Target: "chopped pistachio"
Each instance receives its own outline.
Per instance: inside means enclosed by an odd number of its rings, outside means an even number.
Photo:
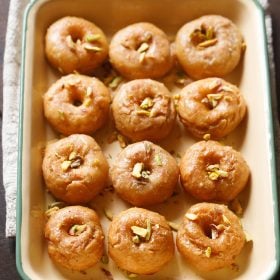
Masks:
[[[152,99],[150,97],[146,97],[142,102],[140,105],[141,108],[145,110],[147,109],[151,109],[149,108],[153,107],[154,103]]]
[[[69,234],[73,236],[77,236],[84,232],[86,230],[87,226],[86,224],[82,225],[74,225],[70,228],[69,233]]]
[[[58,112],[59,116],[59,117],[61,120],[65,120],[65,116],[64,112],[59,110]]]
[[[253,240],[251,236],[248,232],[244,231],[245,237],[246,242],[252,242]]]
[[[91,96],[93,91],[92,87],[88,86],[90,87],[87,87],[86,92],[86,96],[89,97]]]
[[[209,179],[214,181],[219,179],[221,176],[221,178],[225,178],[228,177],[228,172],[221,169],[220,168],[219,164],[214,164],[207,166],[206,170],[208,171],[208,175]]]
[[[207,249],[205,251],[205,256],[208,258],[212,257],[211,256],[212,251],[211,247],[207,247]]]
[[[147,238],[146,237],[148,233],[147,229],[145,228],[140,227],[136,226],[131,226],[131,229],[134,234],[139,236],[143,238]]]
[[[117,135],[117,140],[118,140],[121,147],[121,148],[125,148],[127,144],[124,137],[120,134]]]
[[[217,239],[219,235],[217,229],[216,228],[212,228],[211,231],[211,239]]]
[[[208,175],[209,179],[213,181],[214,181],[218,180],[219,176],[220,175],[216,172],[209,172]]]
[[[109,259],[107,255],[103,255],[101,259],[101,262],[104,264],[108,264],[109,263]]]
[[[56,202],[52,202],[52,203],[48,205],[48,209],[50,209],[54,207],[58,207],[60,209],[66,206],[67,205],[63,202],[59,201],[54,201]]]
[[[188,219],[193,221],[197,219],[198,217],[198,215],[191,213],[186,213],[186,215],[185,215]]]
[[[195,29],[190,35],[191,42],[196,46],[200,46],[199,45],[212,40],[218,40],[216,39],[215,39],[215,35],[214,28],[210,26],[211,27],[207,27],[203,24],[201,24],[200,28]],[[208,42],[205,47],[207,47]]]
[[[231,223],[227,217],[223,214],[222,217],[223,221],[225,224],[229,224],[230,226]]]
[[[105,207],[103,211],[107,219],[111,221],[113,220],[113,215],[111,211],[112,210],[110,210],[106,208]]]
[[[211,134],[205,134],[203,137],[204,140],[207,141],[211,139]]]
[[[133,243],[138,244],[140,243],[140,239],[138,235],[135,235],[135,237],[134,235],[132,239]]]
[[[233,212],[239,216],[241,216],[243,212],[242,206],[241,205],[238,199],[236,197],[234,200],[230,202],[229,207]]]
[[[155,161],[158,166],[162,166],[163,165],[161,156],[158,154],[156,154],[155,157]]]
[[[78,168],[82,163],[82,159],[79,157],[75,159],[76,160],[71,161],[70,167],[73,168]]]
[[[218,41],[216,38],[215,39],[211,39],[198,44],[197,46],[200,48],[204,48],[209,47],[215,45]]]
[[[207,39],[211,39],[214,38],[214,31],[213,27],[210,27],[206,29],[206,37]]]
[[[98,40],[102,37],[101,36],[100,34],[88,34],[86,37],[86,41],[90,43]]]
[[[132,175],[133,177],[137,178],[141,178],[142,176],[142,172],[144,168],[144,164],[142,163],[136,163],[133,168]]]
[[[128,278],[132,279],[137,277],[138,275],[133,273],[129,273],[127,276],[128,276]]]
[[[83,104],[85,107],[89,107],[90,106],[92,102],[91,98],[87,97],[87,99],[86,97],[83,103]]]
[[[146,52],[149,48],[149,44],[145,42],[144,43],[143,42],[137,50],[137,52],[142,53]]]
[[[224,85],[219,89],[222,91],[229,92],[233,92],[233,88],[229,86],[225,85]]]
[[[67,35],[69,36],[66,36],[66,42],[68,47],[72,50],[76,49],[75,48],[75,44],[72,39],[71,35]]]
[[[144,110],[138,110],[135,112],[139,115],[145,115],[149,117],[150,117],[151,114],[150,111]]]
[[[112,89],[116,89],[122,81],[122,77],[121,76],[117,76],[113,78],[109,84],[109,87]]]
[[[141,54],[140,52],[139,61],[141,63],[144,61],[146,53],[145,52],[142,52]]]
[[[151,222],[148,218],[146,221],[147,225],[147,230],[146,241],[149,241],[151,237],[151,232],[152,234],[151,229]]]
[[[61,167],[63,171],[67,171],[69,168],[72,162],[67,160],[65,161],[63,161],[61,165]]]
[[[146,170],[145,170],[141,172],[141,177],[145,179],[148,179],[151,173],[150,171]]]
[[[71,152],[68,158],[70,161],[75,160],[77,156],[77,154],[74,150],[73,152]]]
[[[50,218],[50,216],[60,209],[58,206],[53,207],[51,208],[46,211],[45,212],[46,217],[49,218]]]
[[[86,44],[83,44],[84,49],[88,50],[86,51],[101,52],[102,50],[102,48],[100,47],[94,46],[88,43],[84,43]]]
[[[212,107],[210,108],[214,108],[218,105],[218,101],[223,97],[223,94],[219,93],[215,94],[207,94],[207,103]]]
[[[177,232],[179,228],[179,225],[173,222],[168,222],[168,224],[172,230]]]

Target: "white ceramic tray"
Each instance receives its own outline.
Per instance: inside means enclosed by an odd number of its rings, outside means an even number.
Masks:
[[[48,257],[46,243],[43,236],[44,221],[43,214],[50,199],[45,190],[41,172],[42,152],[46,142],[57,137],[45,120],[43,115],[42,96],[52,82],[59,78],[59,73],[52,69],[47,62],[44,55],[44,37],[47,27],[57,19],[69,15],[80,16],[92,21],[102,28],[109,38],[119,29],[134,22],[149,21],[160,27],[172,38],[180,27],[186,22],[205,14],[220,14],[233,20],[243,33],[247,46],[245,55],[238,67],[225,79],[239,86],[244,94],[248,105],[248,113],[246,119],[237,130],[224,140],[224,143],[231,145],[242,153],[251,168],[251,179],[248,187],[240,197],[244,212],[242,222],[245,229],[253,238],[253,243],[247,244],[236,262],[239,266],[239,271],[225,269],[214,272],[201,274],[189,267],[177,252],[172,261],[160,272],[152,276],[138,277],[138,279],[237,279],[271,279],[279,267],[279,239],[274,149],[271,113],[269,76],[263,11],[257,2],[252,0],[102,0],[35,0],[27,6],[23,31],[21,89],[21,111],[19,147],[17,218],[17,268],[23,279],[97,279],[126,279],[125,275],[117,269],[112,259],[107,266],[101,263],[84,273],[67,271],[54,265]],[[150,208],[160,212],[173,222],[180,222],[185,211],[195,201],[181,191],[165,204]],[[100,217],[106,234],[109,223],[103,213],[104,205],[115,214],[129,206],[109,192],[103,196],[99,196],[92,202]],[[160,144],[168,150],[172,149],[181,154],[196,140],[177,124],[171,136]],[[111,163],[120,148],[117,142],[108,145],[106,140],[111,130],[110,125],[94,135]],[[108,277],[102,268],[111,272],[113,278]]]

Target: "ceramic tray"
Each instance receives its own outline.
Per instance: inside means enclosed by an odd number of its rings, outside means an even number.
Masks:
[[[248,186],[239,198],[244,211],[242,222],[244,228],[254,240],[246,244],[244,249],[236,261],[239,269],[224,269],[209,273],[199,273],[185,263],[178,253],[162,271],[154,275],[136,278],[149,280],[178,279],[269,279],[276,273],[279,263],[279,241],[276,185],[269,76],[263,11],[257,2],[252,0],[102,0],[41,0],[31,2],[26,9],[23,33],[21,82],[21,102],[19,147],[17,218],[17,268],[23,279],[93,279],[97,280],[108,279],[126,279],[125,274],[118,269],[111,259],[107,265],[100,262],[93,268],[84,272],[70,272],[54,265],[49,258],[43,232],[44,224],[44,212],[52,198],[45,190],[41,172],[42,152],[47,142],[58,137],[44,119],[42,101],[42,96],[52,82],[62,76],[59,72],[51,68],[44,56],[44,37],[47,27],[56,20],[67,15],[79,16],[92,21],[102,28],[109,39],[117,30],[134,22],[147,21],[153,23],[163,29],[172,40],[178,29],[186,22],[206,14],[219,14],[229,18],[240,28],[247,45],[247,50],[239,66],[225,79],[239,86],[245,97],[248,105],[248,113],[246,118],[234,133],[222,140],[226,144],[231,145],[242,153],[251,168],[251,178]],[[188,207],[197,202],[179,189],[178,194],[169,199],[167,203],[149,208],[164,214],[169,221],[179,223]],[[109,208],[114,215],[129,206],[106,190],[103,195],[98,196],[91,204],[97,210],[106,235],[109,222],[103,214],[104,207]],[[183,154],[186,148],[197,141],[181,127],[178,121],[170,137],[160,144],[169,151],[173,150],[178,157]],[[105,128],[93,135],[101,146],[110,163],[114,161],[115,155],[120,151],[119,142],[108,143],[107,139],[111,132],[111,122]],[[173,93],[179,88],[169,86]]]

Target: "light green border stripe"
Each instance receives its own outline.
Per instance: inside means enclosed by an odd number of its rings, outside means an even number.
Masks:
[[[17,205],[16,214],[16,264],[17,270],[22,279],[27,280],[31,280],[25,273],[22,266],[21,251],[21,235],[22,213],[22,158],[23,136],[23,130],[24,108],[24,86],[25,72],[26,40],[26,36],[28,16],[33,6],[38,0],[34,0],[28,4],[25,10],[24,15],[23,25],[22,32],[22,47],[20,77],[20,86],[19,117],[18,140],[18,151],[17,174],[17,194],[16,207]]]
[[[267,43],[268,43],[267,39],[267,35],[265,21],[265,14],[261,5],[258,0],[253,0],[259,11],[262,19],[263,36],[263,40],[264,56],[266,67],[265,71],[266,87],[267,98],[266,109],[268,113],[269,121],[268,125],[269,129],[269,142],[271,155],[270,160],[270,166],[272,173],[272,188],[273,200],[274,222],[275,244],[275,262],[276,260],[275,266],[268,274],[269,279],[275,279],[276,275],[279,270],[280,262],[280,246],[279,235],[280,231],[279,224],[279,216],[278,193],[276,162],[275,156],[276,152],[275,146],[274,125],[272,107],[272,90],[277,90],[271,88],[271,79],[269,62],[268,53]]]
[[[25,67],[26,43],[27,20],[31,9],[38,0],[35,0],[27,5],[24,15],[23,27],[22,32],[23,35],[22,42],[21,71],[20,82],[20,109],[19,114],[18,159],[17,189],[17,191],[16,231],[16,264],[18,272],[23,279],[30,280],[23,270],[21,258],[21,234],[22,212],[22,156],[23,136],[24,102],[24,89]],[[275,255],[276,264],[273,270],[269,274],[269,279],[273,279],[276,275],[279,269],[280,255],[279,230],[278,201],[277,180],[275,154],[275,146],[272,109],[271,102],[271,88],[268,56],[267,47],[267,39],[265,23],[265,15],[262,7],[257,0],[250,0],[254,2],[259,11],[261,18],[262,18],[263,40],[264,57],[266,66],[265,76],[266,80],[267,106],[267,112],[269,112],[269,125],[270,141],[269,143],[272,151],[270,161],[270,165],[272,172],[272,185],[274,208],[274,219],[275,245],[276,257]]]

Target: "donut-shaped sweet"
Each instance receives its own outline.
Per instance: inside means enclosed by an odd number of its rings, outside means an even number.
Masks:
[[[74,133],[90,134],[94,132],[104,125],[107,119],[110,105],[110,95],[108,90],[104,84],[96,78],[75,74],[70,74],[61,78],[52,85],[44,95],[44,115],[55,130],[65,135],[76,134]]]
[[[110,44],[109,51],[110,62],[111,62],[113,66],[120,74],[129,79],[152,78],[158,78],[166,74],[171,68],[173,64],[173,58],[170,49],[170,44],[166,35],[162,30],[150,23],[136,23],[123,28],[114,35]]]
[[[181,27],[176,36],[176,54],[179,62],[188,75],[195,79],[199,79],[208,77],[223,76],[231,72],[238,64],[244,47],[243,38],[240,32],[234,23],[230,20],[224,17],[217,15],[206,15],[187,23]]]
[[[197,199],[205,201],[221,201],[225,202],[233,200],[245,187],[247,184],[250,173],[249,167],[241,154],[229,146],[225,146],[215,141],[201,141],[188,148],[180,163],[180,168],[181,182],[185,190]]]
[[[209,78],[201,80],[192,83],[183,88],[179,95],[178,112],[180,119],[184,125],[195,137],[202,138],[207,134],[210,134],[211,139],[219,139],[227,135],[237,127],[243,119],[245,115],[247,107],[243,96],[238,88],[222,79],[218,78]]]
[[[234,263],[235,257],[239,255],[245,243],[245,235],[239,220],[237,216],[226,207],[227,206],[211,203],[198,203],[200,204],[193,205],[187,212],[182,223],[179,228],[176,240],[176,244],[179,251],[186,261],[201,271],[210,271],[226,267]]]
[[[45,237],[48,242],[48,252],[50,257],[54,262],[72,270],[84,270],[89,268],[96,264],[102,258],[104,247],[104,237],[98,216],[93,210],[86,207],[78,206],[68,206],[57,211],[52,214],[46,224],[45,229]]]
[[[163,139],[170,133],[176,118],[176,112],[171,95],[167,88],[162,83],[148,79],[137,79],[139,80],[134,80],[122,85],[121,87],[114,97],[112,105],[112,111],[116,127],[122,134],[134,141],[148,140],[153,141],[157,141]]]
[[[93,23],[81,18],[68,16],[60,19],[53,23],[48,29],[46,34],[45,43],[46,43],[45,50],[47,58],[51,65],[59,70],[60,72],[68,74],[72,73],[76,71],[83,74],[90,74],[99,66],[104,62],[108,55],[108,45],[107,40],[102,30]]]
[[[172,232],[165,218],[157,213],[139,208],[131,208],[115,216],[110,226],[108,236],[108,245],[109,255],[120,268],[129,272],[144,275],[153,274],[157,272],[170,261],[174,254],[174,245]]]
[[[48,144],[46,148],[42,166],[43,175],[47,189],[58,199],[71,204],[80,204],[89,202],[100,192],[107,183],[108,171],[108,163],[100,148],[93,138],[89,136],[80,134],[74,134],[56,142]]]
[[[144,206],[151,205],[163,202],[171,196],[178,181],[179,169],[175,159],[166,151],[159,146],[147,141],[143,141],[129,145],[123,150],[120,153],[117,157],[110,173],[111,175],[113,185],[117,193],[121,198],[135,206]]]

